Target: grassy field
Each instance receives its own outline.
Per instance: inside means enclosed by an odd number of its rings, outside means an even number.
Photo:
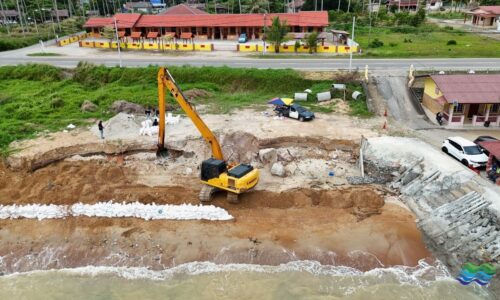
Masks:
[[[64,56],[63,54],[47,52],[37,52],[35,53],[30,53],[26,55],[28,56]]]
[[[429,18],[444,19],[464,19],[464,16],[465,14],[461,12],[432,12],[434,13],[430,13],[426,16]]]
[[[107,119],[113,115],[107,110],[115,100],[125,100],[147,106],[157,106],[156,67],[138,68],[110,68],[83,64],[74,70],[63,70],[52,66],[36,65],[0,67],[0,150],[4,155],[8,153],[8,145],[14,140],[32,137],[38,132],[46,130],[52,131],[64,129],[68,124],[83,125],[96,118]],[[208,93],[207,98],[197,98],[194,102],[198,104],[207,104],[212,113],[227,113],[234,109],[252,107],[258,109],[265,106],[267,101],[275,97],[292,97],[294,92],[309,88],[315,93],[329,89],[331,81],[305,79],[294,70],[270,70],[222,68],[205,67],[201,68],[187,67],[173,67],[169,69],[183,90],[200,89]],[[370,116],[363,98],[363,101],[350,101],[353,115]],[[335,109],[334,104],[327,106],[320,106],[311,100],[303,104],[312,110],[327,112]],[[87,99],[98,105],[99,109],[95,112],[80,112],[80,106]],[[354,90],[362,90],[359,83],[349,83],[348,95]],[[171,97],[168,102],[175,105]]]
[[[31,25],[24,28],[24,32],[20,25],[9,25],[9,33],[4,26],[0,26],[0,51],[12,50],[25,47],[39,43],[40,39],[44,41],[56,38],[56,34],[60,37],[67,35],[76,33],[82,30],[82,26],[85,21],[82,17],[74,17],[61,21],[61,31],[56,24],[49,23],[39,24],[36,27]]]
[[[371,37],[371,43],[375,38],[383,42],[383,46],[376,48],[372,48],[368,47],[369,34],[367,28],[361,28],[356,34],[356,41],[359,42],[364,52],[363,56],[374,57],[393,57],[397,58],[412,57],[471,57],[500,57],[500,41],[490,38],[470,33],[456,32],[453,30],[438,29],[430,30],[425,27],[408,30],[411,32],[394,32],[394,29],[372,28]],[[452,40],[456,41],[456,45],[447,45]]]
[[[399,58],[422,58],[431,57],[435,58],[486,57],[500,57],[500,40],[482,36],[475,34],[462,32],[448,28],[443,28],[433,25],[427,25],[420,27],[415,27],[401,26],[403,27],[381,28],[373,27],[370,36],[368,27],[360,26],[355,33],[355,39],[361,46],[363,52],[355,56],[379,58],[386,58],[390,57]],[[337,59],[347,58],[347,55],[307,54],[282,53],[278,54],[271,52],[264,54],[260,53],[251,53],[246,56],[257,58],[266,59],[289,58],[326,59],[324,58]],[[374,48],[369,46],[376,39],[383,42],[383,46]],[[456,44],[447,44],[454,39]]]

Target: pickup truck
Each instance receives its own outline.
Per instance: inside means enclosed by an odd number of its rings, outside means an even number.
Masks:
[[[315,117],[314,113],[308,110],[297,104],[292,104],[290,105],[277,105],[274,109],[274,110],[278,115],[279,116],[283,116],[299,120],[300,121],[309,121],[314,119]]]

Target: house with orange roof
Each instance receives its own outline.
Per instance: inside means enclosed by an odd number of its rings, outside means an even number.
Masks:
[[[467,22],[468,16],[472,16],[471,21],[473,25],[482,26],[495,26],[495,23],[499,24],[500,12],[500,6],[479,6],[472,9],[465,14],[464,23]]]
[[[281,21],[286,21],[291,32],[322,32],[328,25],[328,13],[324,11],[301,11],[297,13],[253,14],[211,14],[184,4],[181,4],[170,8],[158,15],[122,14],[117,14],[112,18],[90,18],[83,27],[90,32],[98,33],[106,26],[113,26],[113,18],[116,18],[120,36],[129,36],[133,38],[145,37],[152,38],[173,34],[178,38],[189,34],[193,37],[204,39],[236,40],[241,33],[246,33],[250,39],[261,39],[264,26],[270,26],[274,17],[279,17]]]

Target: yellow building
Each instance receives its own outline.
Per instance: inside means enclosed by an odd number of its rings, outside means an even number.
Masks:
[[[461,74],[459,75],[431,75],[425,79],[424,93],[422,100],[422,105],[434,114],[442,112],[444,121],[449,125],[461,126],[465,125],[483,126],[486,121],[489,121],[490,126],[499,126],[500,122],[500,74]]]

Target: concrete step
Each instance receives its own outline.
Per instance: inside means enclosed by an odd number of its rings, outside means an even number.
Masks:
[[[465,183],[462,186],[463,189],[467,189],[471,191],[475,191],[479,193],[480,194],[484,193],[483,192],[479,184],[478,184],[474,181],[469,181]]]
[[[449,194],[453,196],[455,200],[465,195],[467,193],[464,193],[464,192],[460,190],[454,189],[449,192]]]

